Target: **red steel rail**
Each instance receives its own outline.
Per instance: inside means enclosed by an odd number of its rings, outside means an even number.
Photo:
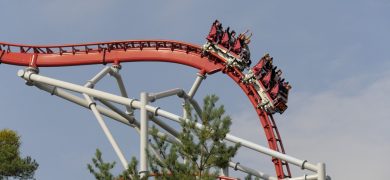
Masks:
[[[252,84],[245,84],[241,81],[245,75],[241,71],[236,68],[226,68],[226,63],[224,59],[213,53],[207,56],[203,57],[201,47],[189,43],[166,40],[130,40],[128,41],[122,41],[76,44],[41,46],[5,43],[0,42],[0,63],[23,66],[36,67],[76,66],[83,65],[130,62],[143,61],[155,61],[177,63],[199,69],[202,74],[212,74],[220,71],[226,74],[240,86],[249,99],[256,111],[266,136],[269,148],[280,152],[285,153],[280,135],[272,115],[268,114],[257,106],[262,102],[260,97]],[[291,177],[289,166],[286,162],[273,158],[272,161],[275,167],[276,174],[279,179]]]

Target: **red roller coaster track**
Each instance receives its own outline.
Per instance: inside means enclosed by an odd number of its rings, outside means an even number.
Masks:
[[[175,41],[161,40],[131,40],[129,41],[120,41],[95,43],[64,45],[38,46],[4,43],[0,42],[0,63],[23,66],[36,67],[76,66],[81,65],[100,64],[145,61],[155,61],[175,63],[186,65],[200,70],[201,74],[212,74],[220,71],[226,74],[240,86],[251,102],[257,113],[265,133],[268,143],[269,148],[280,152],[285,153],[280,135],[272,115],[267,113],[257,106],[261,103],[261,99],[255,88],[252,84],[245,84],[240,80],[245,77],[242,72],[236,68],[226,68],[226,63],[224,59],[213,53],[203,57],[201,47],[187,43]],[[279,179],[291,177],[289,166],[286,162],[274,158],[272,161],[275,167],[277,176]]]

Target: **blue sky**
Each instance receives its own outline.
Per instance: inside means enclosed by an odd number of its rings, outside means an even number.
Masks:
[[[383,0],[362,1],[239,1],[140,1],[68,0],[18,1],[2,0],[0,4],[0,15],[1,19],[0,41],[33,44],[56,44],[135,39],[168,39],[203,44],[211,23],[216,19],[240,32],[250,28],[254,34],[250,45],[253,61],[259,59],[265,52],[269,52],[293,87],[290,96],[289,108],[284,115],[275,115],[288,154],[314,162],[325,162],[330,175],[337,179],[387,179],[385,167],[390,159],[389,107],[390,73],[389,37],[390,27],[390,2]],[[100,148],[107,160],[118,161],[113,151],[93,116],[90,112],[31,87],[25,86],[23,81],[16,76],[16,71],[21,68],[0,64],[0,128],[16,129],[22,136],[24,154],[29,154],[41,164],[36,175],[37,179],[92,179],[86,168],[96,148]],[[228,112],[233,118],[232,132],[265,145],[264,134],[249,101],[234,83],[221,74],[216,74],[207,78],[195,97],[200,100],[205,94],[217,93]],[[189,89],[195,77],[195,70],[179,65],[155,63],[134,63],[125,65],[122,71],[130,96],[138,98],[140,91],[155,92],[177,87]],[[83,84],[104,66],[94,66],[59,68],[42,68],[40,74],[76,83]],[[133,130],[111,121],[107,121],[128,159],[138,153],[137,136]],[[238,157],[241,161],[253,165],[266,172],[274,173],[269,159],[243,151]],[[159,102],[169,110],[180,113],[180,100],[170,99]],[[117,92],[111,78],[106,78],[97,88]],[[295,169],[295,175],[303,174]],[[121,171],[118,163],[116,172]]]

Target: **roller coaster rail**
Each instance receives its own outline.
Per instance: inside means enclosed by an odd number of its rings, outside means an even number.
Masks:
[[[23,66],[27,68],[18,71],[18,76],[24,79],[27,85],[34,86],[51,94],[91,110],[93,113],[115,151],[123,167],[127,168],[128,162],[104,121],[102,115],[134,128],[140,135],[140,174],[148,171],[145,148],[155,151],[148,143],[149,130],[149,121],[153,122],[167,132],[158,132],[158,136],[167,136],[169,141],[173,142],[178,141],[176,137],[178,132],[159,117],[177,122],[190,121],[184,116],[180,116],[151,105],[154,101],[171,96],[177,96],[185,101],[190,102],[198,114],[201,110],[197,101],[193,98],[205,77],[220,72],[229,76],[243,91],[249,99],[257,113],[268,142],[268,148],[230,134],[226,136],[225,140],[235,143],[240,143],[244,147],[272,157],[272,162],[275,168],[276,177],[246,166],[242,163],[230,161],[229,165],[232,169],[256,176],[262,179],[289,179],[293,180],[306,179],[316,179],[320,180],[331,179],[326,175],[324,163],[313,164],[285,154],[283,144],[272,113],[267,113],[260,105],[265,96],[260,96],[253,83],[246,83],[242,81],[245,77],[242,69],[230,64],[225,58],[211,51],[205,57],[202,47],[184,42],[165,40],[131,40],[127,41],[104,42],[80,44],[41,46],[5,43],[0,42],[0,63],[12,65]],[[143,62],[145,61],[164,62],[181,64],[195,68],[199,70],[193,84],[188,93],[182,89],[178,88],[158,93],[141,92],[139,100],[129,98],[124,83],[120,74],[121,68],[121,63],[132,62]],[[39,74],[39,68],[50,67],[91,65],[94,64],[112,65],[106,66],[84,85],[79,85],[44,76]],[[107,74],[112,75],[117,82],[121,95],[117,95],[95,89],[95,85]],[[289,166],[291,164],[315,173],[292,178]],[[140,122],[134,116],[134,110],[140,110]],[[123,105],[125,110],[120,109],[115,105]],[[84,98],[75,95],[72,93],[80,93]],[[225,170],[223,175],[227,177],[229,172]],[[197,124],[197,128],[203,128],[202,124]],[[229,179],[222,176],[221,179]]]

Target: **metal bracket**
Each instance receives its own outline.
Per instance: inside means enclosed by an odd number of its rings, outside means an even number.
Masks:
[[[2,58],[5,53],[5,51],[4,50],[0,51],[2,52],[0,56],[0,65],[2,62]]]
[[[240,163],[238,161],[235,165],[234,170],[237,171],[238,170],[237,167]]]
[[[305,169],[304,166],[306,162],[307,162],[309,161],[305,160],[302,162],[301,169],[304,170]]]

